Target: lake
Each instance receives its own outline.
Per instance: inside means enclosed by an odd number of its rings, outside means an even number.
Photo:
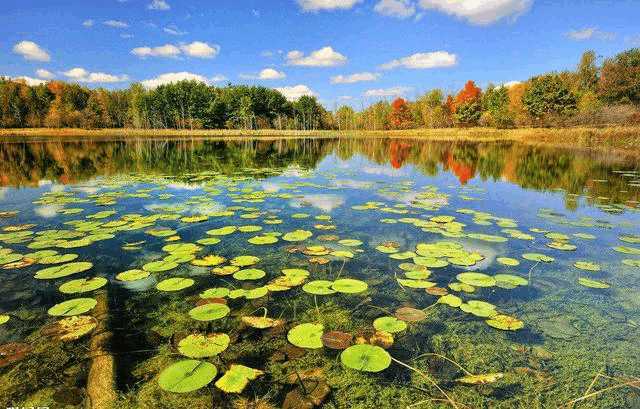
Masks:
[[[0,343],[0,401],[8,406],[77,407],[105,402],[123,408],[314,408],[516,408],[556,408],[588,395],[576,408],[640,408],[640,160],[632,153],[537,146],[514,143],[464,143],[390,139],[337,139],[68,141],[0,142]]]

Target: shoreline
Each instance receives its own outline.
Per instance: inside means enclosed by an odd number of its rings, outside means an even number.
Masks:
[[[270,140],[277,139],[322,138],[379,138],[418,139],[430,141],[501,142],[506,141],[562,147],[576,147],[600,149],[611,149],[629,151],[640,151],[640,125],[627,127],[581,128],[522,128],[505,130],[489,128],[465,128],[419,129],[379,131],[347,131],[325,130],[311,131],[289,130],[184,130],[162,129],[103,129],[93,130],[65,128],[61,129],[38,128],[24,129],[0,129],[0,142],[42,141],[80,139],[110,140],[163,139],[171,138],[184,139],[207,139],[211,138],[230,139],[250,138]]]

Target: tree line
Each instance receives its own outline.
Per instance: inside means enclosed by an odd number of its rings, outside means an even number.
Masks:
[[[520,83],[496,86],[491,84],[483,90],[470,80],[459,92],[446,94],[442,89],[433,89],[411,101],[400,98],[391,101],[380,101],[358,111],[347,104],[328,112],[313,96],[303,96],[293,103],[277,90],[260,86],[228,85],[224,87],[210,86],[201,82],[185,80],[148,89],[136,82],[125,90],[90,89],[77,84],[54,81],[31,87],[23,81],[0,77],[0,128],[27,128],[38,127],[65,128],[211,129],[302,129],[373,130],[483,126],[501,128],[533,126],[613,125],[640,124],[640,49],[636,48],[621,53],[597,65],[597,55],[591,50],[583,54],[575,70],[543,74]]]

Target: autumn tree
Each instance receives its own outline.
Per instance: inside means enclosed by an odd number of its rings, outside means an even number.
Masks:
[[[635,48],[619,54],[614,57],[605,61],[602,68],[601,77],[597,87],[599,96],[608,103],[627,103],[640,104],[640,48]]]
[[[409,106],[406,100],[402,98],[396,98],[391,105],[391,111],[389,114],[389,121],[391,125],[394,129],[410,129],[413,125],[413,119],[411,111]]]

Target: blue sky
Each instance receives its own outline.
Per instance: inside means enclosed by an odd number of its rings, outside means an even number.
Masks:
[[[303,94],[313,93],[329,108],[344,103],[360,106],[378,99],[402,95],[410,99],[435,86],[453,92],[471,78],[481,85],[518,81],[543,72],[573,68],[584,49],[594,49],[600,56],[607,57],[626,49],[640,46],[640,4],[633,0],[592,1],[562,0],[207,0],[3,0],[0,22],[0,76],[28,77],[30,82],[55,78],[80,82],[91,87],[121,88],[137,80],[149,87],[179,78],[196,78],[211,84],[259,84],[280,89],[291,99]]]

